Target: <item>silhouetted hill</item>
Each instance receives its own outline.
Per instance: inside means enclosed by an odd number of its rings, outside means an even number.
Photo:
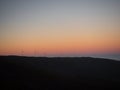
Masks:
[[[114,89],[112,90],[120,89],[120,61],[118,61],[107,59],[100,58],[84,57],[56,57],[52,58],[44,57],[32,57],[12,56],[0,56],[0,80],[1,84],[0,87],[4,89],[0,89],[3,90],[67,90],[71,89],[76,90],[88,90],[90,89],[95,90],[99,90]]]

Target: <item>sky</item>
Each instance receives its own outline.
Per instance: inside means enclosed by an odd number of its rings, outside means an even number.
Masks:
[[[0,0],[0,55],[16,55],[39,56],[88,56],[99,57],[112,58],[120,60],[120,0]]]

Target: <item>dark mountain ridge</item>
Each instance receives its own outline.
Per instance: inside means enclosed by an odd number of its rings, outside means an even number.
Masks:
[[[28,90],[26,89],[33,90],[62,90],[79,88],[78,89],[86,90],[91,89],[96,90],[116,89],[120,89],[120,61],[118,61],[110,59],[99,58],[85,57],[35,57],[17,56],[0,56],[0,76],[1,88],[3,88],[9,90]]]

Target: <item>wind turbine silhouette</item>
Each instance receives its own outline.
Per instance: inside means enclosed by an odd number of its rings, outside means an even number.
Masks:
[[[24,52],[25,51],[21,50],[21,56],[23,56]]]
[[[38,53],[36,49],[34,49],[34,56],[38,56]]]

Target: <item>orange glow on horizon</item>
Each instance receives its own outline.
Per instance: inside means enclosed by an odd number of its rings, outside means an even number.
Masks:
[[[33,41],[27,42],[25,44],[25,41],[20,42],[17,43],[13,45],[12,44],[10,45],[9,43],[9,47],[6,48],[3,44],[2,48],[0,48],[0,54],[9,54],[13,53],[14,54],[19,54],[17,55],[21,54],[21,51],[23,51],[23,54],[26,55],[34,55],[35,52],[39,54],[40,55],[47,54],[45,55],[54,54],[59,54],[80,53],[84,54],[87,53],[95,53],[112,52],[119,52],[120,50],[120,46],[119,48],[120,43],[116,42],[117,43],[110,41],[108,43],[108,39],[107,41],[105,40],[97,40],[95,37],[93,41],[89,39],[79,40],[74,39],[72,38],[73,39],[68,39],[67,41],[67,39],[60,41],[61,40],[56,41],[52,41],[54,40],[47,42],[44,41],[38,42]],[[23,44],[22,42],[24,42]]]

